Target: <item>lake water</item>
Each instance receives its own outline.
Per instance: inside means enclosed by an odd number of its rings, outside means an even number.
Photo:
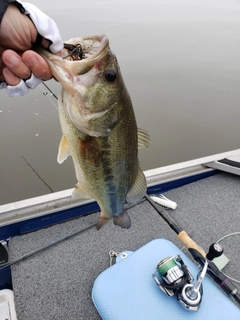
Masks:
[[[106,34],[110,40],[111,48],[117,55],[124,79],[132,99],[139,127],[149,130],[152,142],[149,148],[140,150],[140,161],[144,170],[162,166],[230,150],[240,148],[240,37],[240,2],[232,0],[161,0],[81,1],[77,0],[59,1],[33,0],[32,2],[55,20],[65,40],[74,37],[101,34]],[[9,98],[4,90],[0,91],[1,98],[0,111],[0,185],[1,189],[0,204],[11,202],[73,187],[77,183],[71,159],[60,165],[56,161],[57,151],[61,133],[56,106],[43,93],[45,89],[43,85],[22,98]],[[52,80],[46,83],[57,95],[60,90],[60,85]]]

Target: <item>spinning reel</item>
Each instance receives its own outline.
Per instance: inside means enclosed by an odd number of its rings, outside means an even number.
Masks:
[[[158,263],[155,273],[153,277],[159,288],[167,295],[171,297],[175,295],[182,306],[186,309],[192,311],[196,311],[199,309],[202,299],[203,291],[202,287],[202,283],[207,271],[208,265],[208,260],[212,260],[216,257],[219,257],[223,252],[222,247],[218,244],[212,244],[207,255],[202,271],[199,273],[197,281],[194,285],[190,283],[192,283],[194,279],[191,273],[188,268],[183,261],[180,255],[165,258]]]

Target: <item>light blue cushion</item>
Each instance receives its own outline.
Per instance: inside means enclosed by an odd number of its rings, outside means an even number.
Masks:
[[[163,239],[156,239],[147,244],[121,261],[106,270],[99,275],[95,281],[92,292],[92,299],[99,313],[104,320],[154,320],[167,319],[182,320],[190,319],[205,320],[215,320],[240,319],[240,309],[209,279],[205,278],[203,284],[203,294],[201,306],[197,312],[190,311],[186,310],[181,306],[176,297],[169,297],[162,292],[158,287],[152,277],[158,263],[164,258],[171,256],[180,255],[185,263],[189,268],[194,277],[194,284],[199,270],[191,260],[172,243]]]

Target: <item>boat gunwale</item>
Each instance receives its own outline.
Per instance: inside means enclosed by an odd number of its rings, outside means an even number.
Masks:
[[[71,199],[72,188],[65,190],[53,193],[11,203],[0,206],[0,227],[5,226],[28,219],[40,217],[49,214],[89,204],[95,202],[95,199],[75,200]],[[232,151],[217,154],[210,156],[200,158],[179,163],[161,167],[144,171],[146,177],[148,188],[156,186],[160,184],[165,184],[177,180],[215,171],[215,169],[204,166],[205,163],[240,154],[240,148]]]

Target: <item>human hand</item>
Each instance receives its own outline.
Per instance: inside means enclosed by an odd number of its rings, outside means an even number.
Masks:
[[[33,5],[29,4],[21,3],[24,7],[26,11],[30,13],[31,19],[25,14],[22,14],[16,6],[12,4],[9,5],[3,17],[0,28],[0,81],[4,81],[1,86],[6,88],[10,96],[17,96],[26,94],[30,88],[34,89],[41,81],[40,79],[44,80],[48,80],[52,78],[52,75],[47,63],[41,56],[34,51],[30,50],[36,41],[39,32],[42,36],[46,36],[41,41],[41,45],[46,48],[50,48],[51,51],[56,54],[60,54],[60,50],[62,49],[62,41],[56,25],[53,21]],[[33,24],[32,20],[34,21],[35,25]]]

